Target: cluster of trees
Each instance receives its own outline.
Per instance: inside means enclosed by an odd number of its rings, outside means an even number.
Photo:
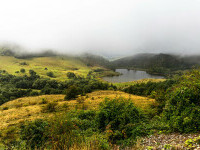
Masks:
[[[26,76],[26,75],[22,77],[18,76],[15,76],[7,73],[3,71],[0,74],[0,104],[2,104],[10,100],[15,99],[21,97],[27,96],[34,95],[34,93],[31,88],[34,81],[40,77],[32,70],[29,70],[30,76]]]
[[[153,82],[144,83],[133,85],[124,89],[124,91],[133,94],[153,97],[156,100],[158,109],[157,108],[158,113],[154,114],[160,116],[156,120],[160,125],[162,121],[167,127],[167,130],[173,132],[179,132],[183,133],[196,132],[200,130],[200,94],[199,96],[200,90],[200,70],[193,70],[183,75],[164,82],[152,83]]]
[[[146,83],[138,83],[124,88],[123,90],[124,92],[136,95],[149,97],[154,98],[157,102],[157,113],[160,114],[163,110],[163,108],[165,105],[167,98],[166,96],[169,91],[168,89],[170,89],[174,84],[178,82],[176,79],[168,79],[168,80],[161,82],[152,82],[150,81]]]
[[[5,73],[0,73],[0,104],[2,104],[10,100],[26,96],[32,96],[46,94],[67,94],[65,99],[69,100],[77,97],[77,95],[81,94],[83,95],[98,89],[101,90],[106,90],[110,88],[115,89],[117,88],[111,84],[105,83],[93,78],[92,79],[88,77],[84,78],[84,77],[77,76],[74,74],[70,75],[70,80],[68,80],[61,82],[56,80],[52,80],[47,78],[42,78],[33,70],[29,70],[29,75],[19,76],[12,75],[4,72]]]

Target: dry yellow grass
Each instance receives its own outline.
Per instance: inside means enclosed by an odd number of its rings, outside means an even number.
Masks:
[[[88,94],[88,98],[86,98],[85,103],[86,104],[88,105],[88,108],[93,109],[99,108],[98,107],[99,103],[103,101],[106,97],[111,99],[116,98],[122,97],[126,99],[131,99],[135,105],[136,106],[142,108],[140,109],[145,109],[149,107],[149,104],[151,104],[155,102],[155,101],[156,100],[145,97],[138,96],[130,94],[125,93],[120,91],[95,91],[97,92],[93,92]]]
[[[43,99],[47,100],[48,102],[53,101],[59,101],[63,100],[64,96],[65,95],[42,95],[44,96],[30,97],[20,98],[6,103],[0,106],[1,111],[0,112],[0,129],[4,128],[8,126],[20,123],[22,121],[29,120],[33,120],[38,118],[42,118],[46,116],[47,114],[41,112],[42,107],[47,104],[41,104]],[[7,110],[3,110],[3,109],[7,108]]]
[[[77,100],[64,101],[64,96],[66,95],[43,95],[41,96],[20,98],[6,103],[0,106],[0,130],[9,126],[18,124],[21,122],[29,120],[34,120],[38,118],[44,118],[49,117],[53,115],[52,113],[42,113],[41,111],[44,106],[47,105],[42,103],[45,98],[46,103],[52,102],[56,102],[58,103],[57,108],[57,110],[62,112],[64,110],[62,106],[65,104],[67,104],[69,110],[72,109],[77,108],[75,107],[81,108],[83,104],[79,104]],[[131,99],[136,106],[139,107],[144,110],[148,108],[150,104],[154,103],[154,99],[150,99],[146,97],[137,96],[118,91],[96,91],[91,93],[90,93],[83,97],[84,101],[84,106],[88,109],[97,109],[99,105],[99,103],[103,101],[106,97],[111,99],[114,98],[123,97],[127,99]],[[81,97],[80,97],[76,99],[81,99]]]

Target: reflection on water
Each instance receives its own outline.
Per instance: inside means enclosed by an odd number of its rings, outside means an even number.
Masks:
[[[145,71],[132,70],[124,69],[116,69],[116,72],[118,72],[122,74],[123,75],[118,76],[108,77],[103,77],[104,80],[110,82],[114,83],[117,82],[126,82],[138,80],[143,79],[149,78],[158,79],[162,79],[165,77],[155,75],[151,75],[149,74]]]

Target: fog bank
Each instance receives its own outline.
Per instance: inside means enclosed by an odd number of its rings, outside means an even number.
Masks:
[[[44,49],[53,49],[61,53],[74,53],[91,52],[106,55],[125,55],[148,52],[155,53],[163,52],[164,53],[174,53],[195,54],[200,52],[200,40],[200,0],[115,0],[27,0],[7,0],[0,2],[0,41],[4,43],[15,43],[20,45],[25,49],[31,52],[40,51]]]

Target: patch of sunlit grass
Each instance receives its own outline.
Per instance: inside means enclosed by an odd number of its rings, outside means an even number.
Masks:
[[[122,97],[128,100],[129,99],[131,99],[136,106],[141,108],[142,109],[146,109],[148,108],[150,104],[154,103],[155,101],[156,100],[152,99],[146,97],[138,96],[130,94],[125,93],[120,91],[113,91],[107,90],[109,91],[97,91],[92,93],[86,94],[88,95],[84,98],[86,99],[85,102],[88,106],[88,108],[93,109],[97,109],[99,105],[99,103],[100,103],[106,99],[104,98],[108,98],[110,99]]]
[[[83,102],[84,103],[80,103],[77,99],[79,98],[73,100],[67,101],[64,100],[65,95],[46,95],[31,97],[18,98],[18,99],[11,101],[8,102],[0,106],[0,129],[2,129],[12,125],[15,125],[27,120],[34,120],[38,118],[44,118],[52,116],[52,113],[46,113],[42,112],[42,108],[44,108],[47,104],[51,102],[55,102],[58,104],[56,107],[57,112],[62,112],[67,110],[64,107],[65,106],[69,110],[76,109],[80,109],[84,108],[79,105],[83,105],[88,109],[98,109],[100,103],[106,99],[104,98],[110,98],[110,99],[122,97],[126,99],[131,99],[136,106],[144,110],[149,108],[149,105],[155,102],[155,100],[150,98],[133,95],[118,91],[112,91],[110,90],[106,91],[100,90],[102,91],[97,91],[90,93],[89,92],[86,96],[82,96]]]

